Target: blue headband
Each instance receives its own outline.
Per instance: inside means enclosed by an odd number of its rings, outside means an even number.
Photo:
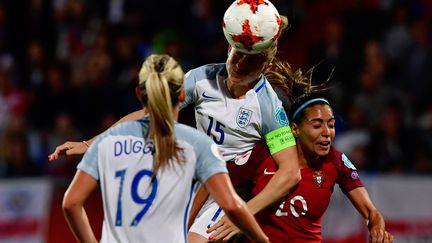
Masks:
[[[320,101],[325,103],[329,105],[331,104],[325,99],[323,98],[315,98],[313,99],[312,99],[306,102],[298,108],[297,109],[293,114],[292,118],[290,119],[293,121],[299,112],[305,108],[307,106],[313,103],[318,102]]]

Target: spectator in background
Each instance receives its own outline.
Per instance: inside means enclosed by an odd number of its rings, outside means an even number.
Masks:
[[[343,56],[346,50],[344,50],[343,41],[344,27],[339,17],[332,17],[325,20],[324,31],[322,38],[319,42],[312,47],[309,59],[310,66],[316,65],[313,72],[313,80],[326,80],[331,73],[331,79],[336,82],[340,82],[340,85],[334,87],[331,91],[335,101],[335,106],[342,106],[343,102],[342,103],[343,96],[341,88],[348,85],[343,82],[341,82],[344,76],[344,65],[345,65]]]
[[[0,170],[3,169],[4,171],[0,173],[3,177],[10,178],[21,177],[38,176],[42,175],[42,171],[31,159],[29,153],[29,140],[28,133],[25,122],[21,116],[14,115],[9,118],[6,130],[4,134],[0,139]]]
[[[386,54],[387,58],[389,62],[389,67],[392,73],[395,72],[397,73],[399,70],[404,68],[405,58],[408,54],[411,45],[413,41],[413,36],[411,30],[410,31],[411,17],[409,11],[408,6],[401,3],[396,3],[396,5],[391,13],[392,16],[390,26],[386,32],[384,36],[383,44],[383,48]]]
[[[362,110],[370,124],[368,125],[372,126],[378,123],[379,117],[385,109],[385,107],[390,100],[396,100],[402,104],[401,108],[407,111],[409,104],[404,94],[393,85],[387,82],[386,77],[386,61],[382,51],[380,43],[374,40],[369,40],[364,47],[363,59],[363,63],[361,67],[357,82],[357,89],[354,91],[353,98],[354,105]],[[407,112],[404,118],[409,121],[411,115]]]
[[[44,79],[42,84],[34,89],[32,93],[29,112],[29,120],[31,127],[42,132],[47,132],[52,128],[57,115],[64,112],[72,114],[73,110],[73,95],[68,77],[69,77],[69,73],[64,64],[59,62],[54,62],[48,65],[46,69],[42,74]]]
[[[44,73],[46,72],[46,68],[47,62],[44,49],[41,42],[37,40],[32,40],[29,44],[27,50],[28,61],[25,65],[25,69],[23,70],[22,81],[26,86],[37,89],[43,86],[44,78]]]
[[[356,166],[359,170],[363,170],[367,162],[367,156],[366,149],[371,139],[370,129],[368,125],[368,122],[362,109],[360,109],[354,105],[348,108],[348,113],[344,115],[347,117],[346,121],[342,121],[343,125],[343,129],[338,129],[338,135],[335,139],[334,144],[335,148],[344,153],[354,161],[356,161]]]
[[[401,103],[397,100],[390,100],[385,106],[380,116],[379,122],[373,127],[370,142],[367,149],[368,151],[368,164],[366,165],[366,169],[371,172],[383,172],[400,173],[412,171],[413,167],[413,161],[415,148],[421,146],[415,132],[410,129],[409,128],[404,121],[404,113]]]
[[[0,112],[0,133],[5,128],[7,123],[11,116],[15,115],[16,116],[23,117],[27,114],[28,108],[28,97],[26,93],[22,89],[17,86],[13,84],[12,79],[11,73],[9,69],[4,69],[0,67]]]
[[[49,151],[54,148],[60,142],[72,137],[77,140],[82,140],[82,136],[81,132],[77,129],[74,121],[69,113],[57,113],[54,118],[54,122],[51,127],[51,131],[46,135],[47,147]],[[66,177],[69,178],[74,173],[76,166],[75,159],[71,157],[64,157],[59,159],[58,163],[47,165],[46,163],[44,164],[45,172],[49,175],[58,178]]]
[[[403,78],[402,81],[403,82],[402,89],[405,90],[413,101],[413,105],[421,107],[429,98],[430,94],[429,90],[432,90],[432,83],[429,78],[432,77],[432,52],[430,34],[431,36],[430,25],[424,19],[418,19],[411,25],[411,30],[413,37],[413,45],[408,49],[408,53],[404,60],[404,69],[401,69],[398,74]]]

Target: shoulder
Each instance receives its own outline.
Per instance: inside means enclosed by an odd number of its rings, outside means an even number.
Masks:
[[[341,189],[345,194],[350,191],[358,187],[363,187],[364,185],[359,176],[357,169],[347,156],[343,153],[339,151],[332,147],[329,155],[329,159],[333,162],[338,174],[337,184],[338,183]]]
[[[199,131],[194,128],[183,124],[177,123],[176,122],[175,127],[177,138],[177,140],[181,140],[186,142],[192,145],[196,146],[200,144],[204,145],[207,144],[211,143],[212,140],[205,134],[204,133]]]
[[[254,89],[257,95],[259,103],[266,106],[267,108],[270,104],[274,107],[281,107],[282,103],[278,97],[277,93],[275,92],[273,88],[264,76],[263,75],[259,82],[255,85]]]
[[[192,69],[188,72],[186,73],[185,78],[188,79],[194,79],[197,81],[205,79],[214,79],[221,71],[225,69],[225,63],[216,63],[214,64],[207,64],[194,69]]]
[[[257,95],[258,102],[260,106],[262,113],[263,121],[277,122],[278,126],[284,126],[289,125],[288,118],[280,100],[270,84],[264,76],[263,76],[254,88]]]
[[[147,119],[138,119],[140,120],[136,120],[123,122],[115,126],[108,129],[104,132],[98,136],[96,142],[100,142],[107,138],[107,137],[114,136],[131,136],[142,137],[143,135],[143,131],[148,131],[149,125],[149,120]]]
[[[329,153],[326,158],[326,161],[333,164],[337,169],[339,172],[344,171],[353,171],[358,169],[355,166],[347,156],[343,153],[332,146]]]

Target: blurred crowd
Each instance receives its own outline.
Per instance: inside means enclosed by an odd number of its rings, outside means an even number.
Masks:
[[[122,116],[140,108],[134,89],[141,63],[150,53],[167,53],[179,61],[186,70],[208,63],[225,62],[227,54],[227,45],[221,29],[222,15],[232,1],[208,0],[181,0],[159,1],[125,0],[0,0],[0,178],[27,176],[71,177],[79,158],[68,157],[48,164],[47,156],[58,145],[67,140],[80,141],[100,133]],[[369,173],[432,173],[432,29],[432,2],[427,0],[273,0],[281,14],[288,16],[291,25],[280,41],[278,58],[289,61],[293,67],[305,70],[313,68],[313,82],[323,82],[330,78],[333,105],[337,116],[337,133],[335,145],[349,156],[358,168]]]

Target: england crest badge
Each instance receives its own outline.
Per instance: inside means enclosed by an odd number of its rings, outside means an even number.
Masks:
[[[244,108],[240,108],[238,113],[236,121],[238,126],[242,128],[246,127],[249,123],[253,112],[250,110]]]

